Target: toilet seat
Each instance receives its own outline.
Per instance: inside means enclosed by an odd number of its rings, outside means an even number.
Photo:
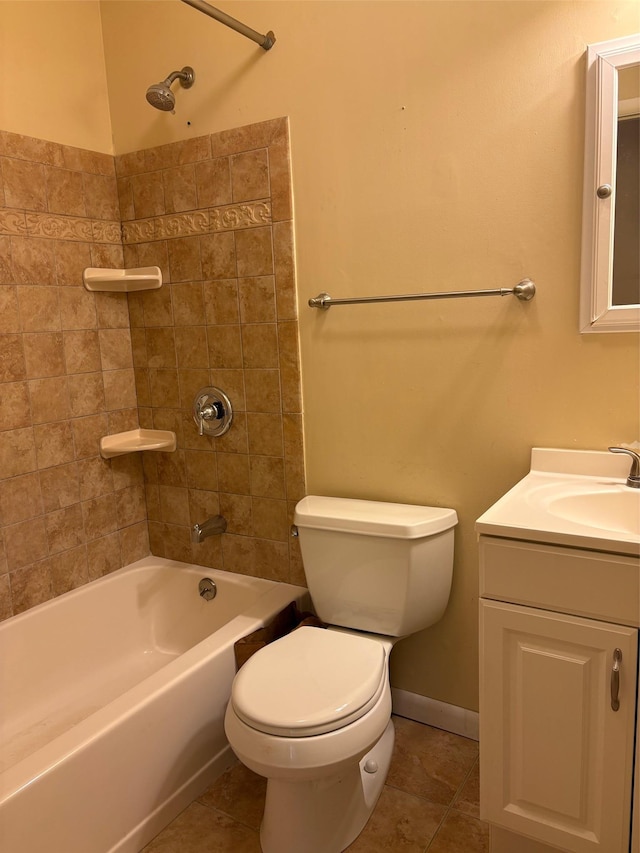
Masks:
[[[245,724],[258,731],[283,737],[302,738],[334,731],[359,719],[375,705],[383,692],[387,679],[386,652],[382,644],[365,637],[312,627],[302,627],[267,646],[247,661],[236,676],[233,684],[231,701],[234,712]]]

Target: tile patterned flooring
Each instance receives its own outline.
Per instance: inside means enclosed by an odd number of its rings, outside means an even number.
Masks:
[[[348,848],[348,853],[489,853],[489,827],[479,819],[478,743],[474,741],[400,717],[395,716],[396,741],[390,771],[384,788],[374,812],[362,833]],[[258,832],[262,814],[266,781],[237,763],[145,847],[142,853],[261,853]]]

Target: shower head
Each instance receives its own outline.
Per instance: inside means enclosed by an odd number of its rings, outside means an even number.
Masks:
[[[186,66],[180,71],[174,71],[164,80],[148,87],[146,94],[146,99],[153,107],[162,111],[172,111],[175,106],[175,96],[170,87],[175,80],[179,78],[182,88],[190,88],[193,84],[195,77],[193,68]]]

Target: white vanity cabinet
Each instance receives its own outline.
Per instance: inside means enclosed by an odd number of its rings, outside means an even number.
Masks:
[[[637,557],[486,535],[480,535],[480,741],[481,817],[492,824],[492,851],[499,853],[541,853],[547,851],[626,853],[630,850],[638,672],[639,568]]]

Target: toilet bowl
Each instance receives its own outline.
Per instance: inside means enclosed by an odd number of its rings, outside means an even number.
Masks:
[[[388,659],[395,640],[438,620],[446,607],[451,583],[455,511],[447,509],[312,497],[299,502],[295,515],[310,594],[319,615],[330,628],[302,627],[260,650],[237,672],[224,720],[230,747],[248,768],[268,779],[260,839],[263,853],[340,853],[359,835],[371,814],[386,779],[394,744]]]

